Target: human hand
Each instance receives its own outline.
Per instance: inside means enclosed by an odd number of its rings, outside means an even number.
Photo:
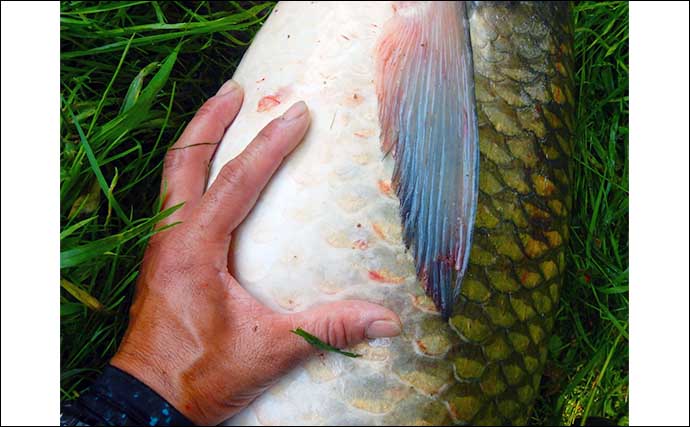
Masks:
[[[199,424],[216,424],[232,416],[248,405],[283,375],[315,351],[311,345],[290,331],[299,327],[335,347],[348,347],[369,338],[396,336],[401,332],[400,320],[395,313],[378,305],[361,301],[346,301],[328,304],[295,314],[275,313],[253,298],[233,277],[228,267],[228,253],[233,232],[251,210],[262,190],[283,160],[302,141],[310,122],[308,110],[303,102],[296,103],[282,116],[271,121],[240,155],[226,164],[205,194],[208,165],[226,129],[237,115],[243,100],[243,91],[235,82],[227,81],[216,95],[204,104],[166,156],[163,174],[164,208],[186,203],[160,225],[182,222],[151,237],[144,257],[131,310],[129,327],[111,364],[129,373],[153,389],[192,421]]]

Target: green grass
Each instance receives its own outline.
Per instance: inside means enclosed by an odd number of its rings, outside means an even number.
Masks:
[[[568,269],[553,338],[550,343],[550,359],[547,366],[540,399],[535,408],[533,422],[540,424],[560,423],[570,425],[579,417],[597,416],[607,418],[621,425],[628,425],[628,66],[628,4],[623,2],[580,2],[575,7],[575,24],[576,84],[579,101],[576,116],[577,129],[573,155],[573,209],[571,221]]]
[[[159,212],[159,182],[163,155],[201,104],[232,74],[246,46],[273,5],[248,2],[63,2],[61,8],[61,288],[61,398],[75,399],[112,355],[126,326],[127,310],[145,244],[155,222],[170,212]],[[531,423],[572,424],[577,417],[603,416],[621,424],[628,423],[628,177],[628,68],[628,3],[581,2],[575,6],[577,91],[579,95],[578,126],[573,159],[574,203],[567,277],[554,335],[550,343],[551,357]]]
[[[126,326],[128,307],[143,251],[154,222],[170,212],[159,213],[158,193],[163,154],[205,99],[213,95],[220,85],[231,76],[245,48],[270,10],[271,4],[249,5],[237,3],[140,2],[63,2],[61,8],[61,208],[61,399],[71,399],[78,395],[113,354]]]

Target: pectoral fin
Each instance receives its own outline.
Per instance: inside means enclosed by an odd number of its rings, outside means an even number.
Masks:
[[[448,318],[459,295],[462,281],[467,269],[477,202],[479,156],[472,59],[469,29],[464,2],[397,2],[394,16],[386,25],[377,49],[377,89],[382,146],[385,153],[392,153],[395,160],[393,183],[400,200],[404,241],[412,249],[418,275],[444,318]]]

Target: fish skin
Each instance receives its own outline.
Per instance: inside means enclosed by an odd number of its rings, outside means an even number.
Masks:
[[[380,31],[394,13],[389,1],[355,4],[279,3],[241,62],[234,77],[245,89],[245,105],[223,140],[210,171],[211,181],[225,162],[240,152],[260,128],[298,99],[305,99],[312,112],[312,126],[301,147],[290,157],[265,190],[256,207],[234,235],[234,272],[247,290],[271,308],[285,312],[301,310],[320,303],[349,298],[361,298],[386,305],[400,314],[404,329],[402,337],[365,342],[350,350],[363,356],[354,360],[330,353],[317,356],[289,374],[245,410],[227,422],[234,425],[299,424],[425,425],[446,424],[525,424],[539,386],[563,278],[564,250],[568,238],[567,219],[571,207],[569,157],[573,122],[572,33],[569,5],[540,6],[529,2],[475,2],[468,10],[472,42],[480,143],[480,172],[477,217],[467,276],[449,322],[444,322],[415,276],[414,262],[402,243],[398,199],[389,191],[394,162],[380,153],[373,56]],[[297,29],[294,22],[314,22]]]
[[[458,382],[445,391],[451,412],[456,412],[455,421],[479,425],[525,424],[539,388],[564,275],[564,253],[568,238],[568,215],[571,209],[570,182],[570,161],[574,105],[572,81],[572,34],[571,11],[569,3],[501,2],[472,2],[468,11],[472,41],[480,141],[480,177],[477,220],[467,276],[451,324],[464,343],[451,351]]]

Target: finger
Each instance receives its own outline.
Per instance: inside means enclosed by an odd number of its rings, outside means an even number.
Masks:
[[[270,122],[246,148],[243,152],[224,166],[203,198],[198,211],[198,223],[209,240],[221,242],[227,247],[231,233],[242,221],[252,208],[263,189],[286,156],[300,143],[306,132],[310,121],[307,107],[304,102],[297,102],[280,117]]]
[[[202,197],[206,184],[209,163],[227,128],[234,119],[242,106],[243,94],[242,88],[232,80],[228,80],[219,90],[217,94],[205,102],[192,119],[178,140],[168,151],[165,158],[161,188],[161,193],[164,197],[163,208],[169,208],[185,201],[183,206],[170,216],[160,223],[165,225],[186,219]]]
[[[394,337],[400,335],[402,327],[399,317],[392,311],[382,306],[362,301],[351,300],[326,304],[303,312],[290,315],[281,315],[280,320],[276,321],[271,335],[276,351],[276,358],[282,359],[278,365],[289,366],[294,366],[302,360],[315,352],[315,348],[301,337],[289,332],[296,329],[300,328],[332,346],[341,349],[349,348],[367,339]]]

